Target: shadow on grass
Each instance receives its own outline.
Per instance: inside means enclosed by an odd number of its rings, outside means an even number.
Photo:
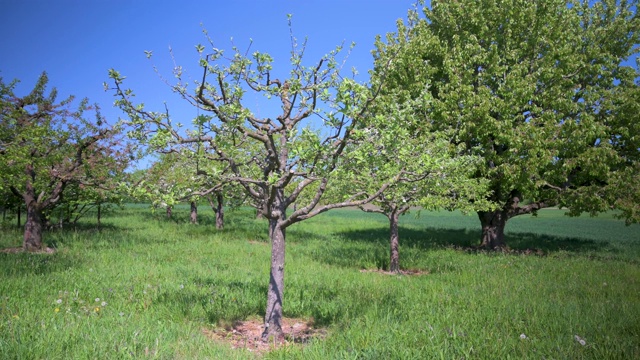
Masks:
[[[385,227],[379,227],[360,230],[354,230],[339,232],[334,234],[345,241],[339,246],[331,246],[324,251],[314,252],[313,257],[322,262],[332,265],[347,267],[359,266],[367,268],[374,267],[380,269],[387,269],[389,265],[389,229]],[[531,250],[536,253],[552,254],[558,252],[566,252],[576,254],[593,254],[599,252],[615,252],[607,241],[597,241],[586,239],[538,234],[511,232],[505,235],[505,242],[516,254]],[[411,248],[423,251],[450,247],[475,251],[479,243],[480,230],[430,228],[424,229],[417,229],[400,227],[400,242],[401,248]]]
[[[163,305],[181,314],[186,319],[200,319],[210,324],[230,328],[234,323],[256,317],[264,319],[267,293],[267,278],[253,278],[246,280],[226,280],[219,278],[196,278],[191,284],[182,288],[171,289],[161,293],[155,302]],[[378,295],[368,294],[363,298],[362,291],[359,287],[353,288],[340,288],[324,283],[306,283],[287,287],[285,298],[284,317],[289,318],[313,318],[314,328],[327,327],[333,324],[341,322],[347,315],[351,318],[365,311],[376,302],[372,300]]]
[[[0,274],[5,277],[15,276],[36,275],[46,275],[67,270],[82,264],[82,260],[66,253],[58,252],[50,254],[38,253],[29,253],[21,252],[19,253],[0,253]]]
[[[229,281],[215,278],[196,278],[190,285],[165,292],[160,295],[157,301],[180,312],[186,318],[203,318],[209,323],[224,326],[232,324],[237,321],[243,320],[256,315],[264,316],[264,305],[263,297],[266,296],[267,288],[266,283],[262,285],[251,280],[243,281],[233,280]]]
[[[156,209],[154,212],[150,207],[144,208],[125,209],[133,216],[138,216],[148,220],[178,224],[190,224],[190,211],[188,207],[183,205],[173,209],[171,217],[167,217],[165,209]],[[245,219],[251,221],[255,219],[255,210],[243,208],[225,208],[224,213],[225,228],[231,222],[239,218]],[[211,208],[205,208],[199,207],[197,215],[198,225],[210,225],[215,226],[216,219],[215,214]]]
[[[46,230],[46,234],[51,234],[69,232],[88,232],[111,231],[120,230],[121,228],[116,225],[108,223],[102,223],[99,227],[96,223],[90,222],[79,222],[75,224],[65,224],[62,228],[55,226],[53,226]]]
[[[58,250],[59,245],[68,242],[69,234],[79,233],[84,234],[97,233],[95,225],[77,224],[75,228],[68,227],[61,229],[48,229],[43,232],[43,246],[48,251],[33,252],[23,252],[22,245],[23,229],[13,229],[9,230],[11,238],[20,239],[14,246],[9,246],[0,250],[0,275],[5,276],[45,275],[69,269],[77,266],[83,264],[83,259],[67,252]],[[114,229],[116,227],[109,226],[104,227]]]
[[[325,235],[310,231],[303,230],[299,228],[291,228],[287,230],[286,235],[287,243],[291,244],[292,243],[303,243],[307,241],[314,240],[325,240],[325,241],[330,239],[330,235]]]
[[[598,241],[573,237],[566,237],[529,233],[510,232],[505,235],[505,241],[511,249],[518,250],[536,249],[548,253],[560,251],[566,251],[579,253],[603,250],[608,247],[609,243],[605,241]],[[455,247],[470,248],[478,246],[480,237],[480,231],[460,230],[433,228],[422,229],[400,228],[400,246],[413,247],[425,250],[446,247]],[[354,230],[336,233],[340,237],[350,241],[377,243],[388,245],[389,237],[389,228],[373,228],[364,230]]]

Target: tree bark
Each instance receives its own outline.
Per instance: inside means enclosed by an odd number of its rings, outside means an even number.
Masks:
[[[399,230],[398,226],[400,213],[394,209],[388,216],[390,223],[390,256],[389,271],[392,272],[397,273],[400,271],[399,260]]]
[[[506,247],[504,236],[504,232],[508,218],[507,213],[503,210],[494,210],[496,211],[478,212],[478,215],[481,222],[482,230],[482,234],[480,247],[481,247],[493,250],[497,250]]]
[[[97,227],[100,228],[101,224],[101,203],[98,203],[97,210]]]
[[[197,224],[197,207],[195,202],[193,201],[191,201],[190,206],[190,222],[193,224]]]
[[[215,216],[216,224],[216,228],[220,230],[224,229],[224,213],[223,202],[224,198],[221,192],[216,192],[216,200],[215,204],[211,197],[208,197],[209,204],[214,212]]]
[[[270,239],[272,244],[270,278],[267,299],[267,303],[265,317],[265,329],[262,335],[262,340],[267,341],[272,336],[279,340],[283,337],[282,326],[282,312],[284,288],[284,273],[285,251],[285,229],[280,227],[278,219],[270,219],[269,224]]]
[[[172,206],[167,205],[166,210],[166,217],[169,219],[173,218],[172,217]]]
[[[42,212],[33,201],[27,203],[27,220],[25,224],[25,228],[23,240],[23,249],[26,251],[37,251],[42,249]]]
[[[286,220],[286,207],[284,199],[284,189],[275,189],[276,193],[270,204],[269,213],[267,214],[269,221],[269,234],[271,242],[271,257],[270,278],[268,290],[264,324],[265,328],[262,337],[262,341],[267,341],[273,338],[278,341],[283,339],[282,323],[283,313],[283,307],[285,260],[285,248],[286,228],[281,221]]]

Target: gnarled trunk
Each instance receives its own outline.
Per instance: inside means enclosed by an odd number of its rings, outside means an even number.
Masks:
[[[197,224],[197,206],[195,202],[193,201],[191,201],[190,206],[190,222],[193,224]]]
[[[207,197],[208,200],[211,207],[214,212],[215,216],[216,228],[220,230],[224,229],[224,213],[223,202],[224,198],[221,192],[216,192],[216,200],[215,204],[211,197]]]
[[[221,205],[220,206],[219,211],[218,211],[215,213],[216,217],[216,228],[220,230],[222,230],[224,227],[224,211]]]
[[[269,230],[272,248],[271,255],[271,260],[270,277],[267,298],[267,303],[264,322],[265,328],[261,338],[266,341],[273,336],[278,340],[283,336],[282,327],[282,312],[284,288],[285,239],[285,229],[279,226],[279,219],[270,219]]]
[[[169,206],[169,204],[166,208],[166,217],[169,219],[173,218],[172,217],[172,206]]]
[[[400,271],[399,260],[399,230],[398,226],[400,213],[394,210],[388,216],[390,223],[390,256],[389,271],[392,272],[396,272],[396,273]]]
[[[27,204],[27,220],[25,224],[25,228],[23,240],[23,249],[26,251],[37,251],[42,249],[42,212],[33,201]]]
[[[280,340],[283,338],[282,324],[283,310],[285,251],[285,238],[286,230],[281,221],[286,218],[286,207],[284,201],[284,189],[277,189],[268,215],[269,219],[269,233],[271,244],[271,257],[270,276],[264,322],[265,327],[261,340],[266,341],[271,339]]]
[[[504,232],[508,216],[504,210],[494,210],[496,211],[478,212],[479,219],[480,219],[482,228],[481,247],[493,250],[504,248],[506,246],[504,238]]]

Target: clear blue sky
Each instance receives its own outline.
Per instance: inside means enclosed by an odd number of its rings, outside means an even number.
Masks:
[[[275,68],[287,71],[290,43],[286,14],[293,14],[293,31],[300,40],[308,36],[307,57],[308,65],[314,63],[338,44],[356,42],[357,46],[347,62],[348,68],[354,66],[364,75],[371,66],[372,60],[370,53],[376,35],[394,31],[396,19],[405,17],[414,0],[274,0],[270,1],[246,0],[209,1],[85,0],[0,0],[1,9],[0,14],[0,76],[7,82],[17,77],[21,82],[17,92],[21,96],[29,91],[42,71],[48,71],[51,86],[57,87],[61,98],[72,94],[100,104],[110,123],[114,123],[122,112],[112,107],[113,95],[103,91],[103,82],[108,81],[107,70],[114,67],[127,77],[127,86],[135,89],[139,101],[145,102],[149,108],[161,110],[162,102],[167,100],[175,117],[181,110],[188,121],[194,116],[194,109],[182,106],[180,100],[173,97],[153,71],[152,64],[144,55],[145,50],[154,51],[153,61],[161,73],[169,77],[173,66],[167,50],[170,45],[178,62],[194,77],[199,76],[195,44],[206,42],[201,30],[201,22],[220,49],[230,49],[230,37],[242,49],[253,39],[252,49],[270,53],[275,59]]]

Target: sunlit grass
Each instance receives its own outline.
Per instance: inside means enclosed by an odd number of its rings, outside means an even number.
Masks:
[[[429,272],[419,276],[391,276],[359,270],[383,268],[388,264],[387,223],[384,217],[352,210],[333,211],[289,228],[285,282],[285,316],[309,318],[330,331],[327,337],[302,348],[280,349],[266,357],[307,359],[552,358],[632,359],[640,357],[640,226],[627,227],[610,217],[566,219],[559,210],[542,211],[537,218],[513,218],[507,229],[507,242],[516,249],[541,248],[547,256],[530,256],[467,252],[453,248],[477,243],[479,227],[477,218],[449,212],[423,213],[417,218],[410,214],[401,219],[401,267]],[[176,208],[174,221],[151,215],[146,206],[131,207],[107,215],[99,232],[90,218],[78,228],[46,233],[46,242],[59,250],[54,254],[0,254],[0,358],[205,358],[218,359],[253,358],[249,351],[235,350],[207,338],[201,330],[263,315],[269,266],[269,251],[266,222],[253,219],[253,212],[247,209],[227,213],[225,231],[216,231],[210,208],[200,208],[200,225],[188,224],[187,208]],[[0,247],[18,246],[22,235],[13,222],[4,225],[0,234]]]

